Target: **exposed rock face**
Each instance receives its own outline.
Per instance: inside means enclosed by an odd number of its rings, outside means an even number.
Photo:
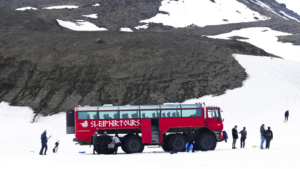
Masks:
[[[294,45],[300,46],[300,34],[296,35],[282,36],[278,36],[278,41],[286,43],[292,43]]]
[[[220,95],[226,90],[242,86],[242,82],[246,79],[247,75],[244,70],[232,56],[232,53],[238,53],[258,55],[269,55],[262,50],[249,44],[236,41],[215,40],[203,37],[187,36],[183,34],[169,33],[164,34],[156,33],[140,33],[98,32],[93,33],[77,32],[39,32],[34,35],[23,32],[11,32],[1,33],[0,48],[0,100],[10,101],[15,105],[25,105],[33,107],[37,113],[53,113],[73,107],[77,104],[100,105],[105,103],[120,104],[157,104],[165,102],[179,102],[188,99],[203,96],[209,94]],[[105,43],[95,43],[95,37],[101,37]]]

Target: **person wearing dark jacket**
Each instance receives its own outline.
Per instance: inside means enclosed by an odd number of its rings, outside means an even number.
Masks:
[[[187,152],[189,152],[190,145],[193,144],[193,147],[192,152],[196,152],[194,151],[195,147],[195,135],[193,130],[189,133],[188,138],[188,143]]]
[[[264,124],[262,124],[262,126],[260,128],[261,138],[261,142],[260,149],[263,149],[263,145],[265,140],[265,131]]]
[[[236,149],[236,141],[238,138],[237,126],[235,126],[232,130],[233,141],[232,148],[235,149]]]
[[[269,129],[265,132],[266,138],[266,149],[269,149],[270,145],[270,142],[273,138],[273,133],[270,129],[270,127],[267,128]]]
[[[110,137],[111,136],[108,136],[106,131],[104,131],[104,134],[100,136],[101,145],[102,153],[104,154],[108,154],[108,143],[109,145],[112,141]]]
[[[245,142],[247,135],[246,127],[243,127],[243,131],[242,129],[239,133],[241,134],[241,148],[244,148],[245,146]]]
[[[94,155],[96,150],[97,154],[99,154],[98,151],[98,145],[99,147],[98,138],[98,134],[99,133],[95,132],[92,139],[93,139],[93,153]]]
[[[289,114],[289,110],[288,109],[285,113],[285,121],[288,121]]]
[[[51,137],[50,135],[47,139],[46,133],[47,135],[47,131],[46,130],[42,133],[41,137],[41,141],[42,147],[39,154],[42,155],[43,155],[44,148],[45,150],[44,155],[46,155],[47,149],[47,143],[48,139],[52,138]]]

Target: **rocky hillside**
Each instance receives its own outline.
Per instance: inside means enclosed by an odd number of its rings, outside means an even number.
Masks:
[[[235,40],[222,40],[210,39],[200,35],[212,35],[248,27],[262,26],[271,27],[276,30],[285,30],[296,34],[300,30],[299,23],[293,20],[287,20],[270,11],[266,11],[251,1],[239,1],[254,10],[272,18],[268,20],[243,23],[236,23],[201,27],[193,26],[178,29],[158,23],[150,23],[148,29],[134,29],[139,25],[141,20],[151,18],[158,14],[169,14],[165,11],[160,11],[161,0],[118,0],[114,1],[106,0],[13,0],[9,1],[0,0],[0,15],[4,17],[0,18],[0,101],[10,102],[14,105],[31,106],[36,113],[53,114],[73,107],[78,104],[83,105],[92,105],[113,104],[117,105],[134,104],[161,104],[165,102],[181,102],[185,100],[211,94],[216,95],[222,94],[227,90],[241,87],[247,76],[245,71],[231,55],[235,53],[276,57],[255,46]],[[97,13],[98,19],[85,19],[100,27],[105,27],[109,31],[101,32],[76,32],[62,27],[57,23],[56,19],[72,21],[82,19],[83,15]],[[57,5],[78,5],[78,9],[45,10],[41,8]],[[281,5],[270,0],[264,1],[295,17],[299,17]],[[27,6],[38,8],[38,10],[20,11],[14,9]],[[120,27],[129,27],[135,32],[119,32]],[[93,7],[97,3],[101,4],[99,8]],[[283,40],[289,42],[289,38]]]

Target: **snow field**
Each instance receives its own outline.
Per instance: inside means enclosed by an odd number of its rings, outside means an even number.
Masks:
[[[23,7],[15,9],[19,11],[32,10],[37,10],[37,8],[31,7]]]
[[[59,20],[60,19],[55,19],[58,21],[59,25],[74,31],[107,31],[107,29],[105,28],[100,28],[95,25],[92,23],[82,20],[77,20],[74,24],[74,22]]]
[[[177,1],[163,0],[159,9],[160,11],[164,11],[170,14],[164,14],[158,13],[155,17],[145,20],[139,21],[142,23],[162,23],[165,25],[171,26],[179,28],[186,27],[192,24],[202,27],[210,25],[219,25],[233,23],[245,22],[249,22],[258,21],[253,17],[257,17],[258,20],[266,20],[271,18],[263,16],[256,12],[251,10],[243,4],[235,0],[215,0],[215,4],[209,0],[179,0]]]
[[[98,18],[97,14],[91,14],[89,15],[82,15],[82,16],[94,19],[97,19]]]
[[[228,33],[213,36],[209,36],[207,37],[218,39],[230,39],[229,37],[235,36],[239,36],[244,37],[250,39],[242,39],[238,41],[242,41],[247,42],[260,48],[264,50],[269,53],[276,55],[283,58],[291,60],[300,61],[300,46],[296,46],[290,43],[286,43],[278,42],[278,40],[277,36],[282,36],[291,35],[291,34],[283,32],[276,31],[266,27],[261,27],[257,28],[247,28],[230,32]]]
[[[0,168],[22,168],[26,167],[35,168],[55,168],[59,167],[78,168],[87,168],[94,167],[98,165],[102,167],[123,168],[141,167],[146,169],[155,168],[199,168],[203,167],[208,168],[268,168],[299,168],[298,157],[300,146],[296,141],[299,139],[298,132],[300,125],[297,121],[300,117],[299,113],[300,109],[298,105],[300,101],[300,63],[288,60],[256,56],[234,55],[235,59],[244,67],[249,77],[244,83],[242,87],[233,90],[229,90],[223,95],[215,97],[209,96],[185,101],[184,103],[204,102],[208,105],[215,105],[220,106],[223,111],[221,116],[225,119],[224,127],[228,134],[229,138],[228,143],[222,142],[218,144],[215,151],[188,153],[179,153],[175,155],[171,155],[162,151],[162,149],[152,148],[145,148],[144,153],[138,154],[121,154],[116,156],[110,155],[92,155],[92,149],[87,146],[78,146],[71,142],[75,135],[65,135],[65,114],[61,113],[56,115],[45,117],[38,117],[35,123],[30,123],[34,115],[30,108],[25,108],[9,106],[7,103],[0,103],[0,138],[1,142],[0,147]],[[274,133],[274,139],[271,143],[271,150],[261,150],[258,148],[252,148],[253,145],[259,146],[260,142],[260,136],[259,129],[263,122],[266,126],[270,126]],[[239,149],[240,144],[237,140],[237,150],[231,150],[231,144],[232,140],[231,131],[234,125],[238,125],[238,132],[243,126],[247,127],[248,136],[245,149]],[[43,156],[38,155],[40,148],[40,134],[47,128],[48,134],[53,136],[48,143],[48,156]],[[60,140],[59,149],[57,155],[51,152],[54,146],[56,139]],[[284,117],[284,112],[290,109],[290,119],[288,123],[283,123]],[[86,151],[86,154],[79,154],[78,151]],[[158,153],[151,153],[154,151]]]
[[[124,27],[119,29],[121,30],[119,31],[126,32],[133,32],[130,28]]]
[[[80,6],[70,5],[63,5],[59,6],[53,6],[42,8],[45,9],[75,9],[79,7]]]

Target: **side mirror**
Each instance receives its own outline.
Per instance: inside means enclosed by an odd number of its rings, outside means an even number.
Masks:
[[[224,123],[224,119],[223,117],[223,121]]]

